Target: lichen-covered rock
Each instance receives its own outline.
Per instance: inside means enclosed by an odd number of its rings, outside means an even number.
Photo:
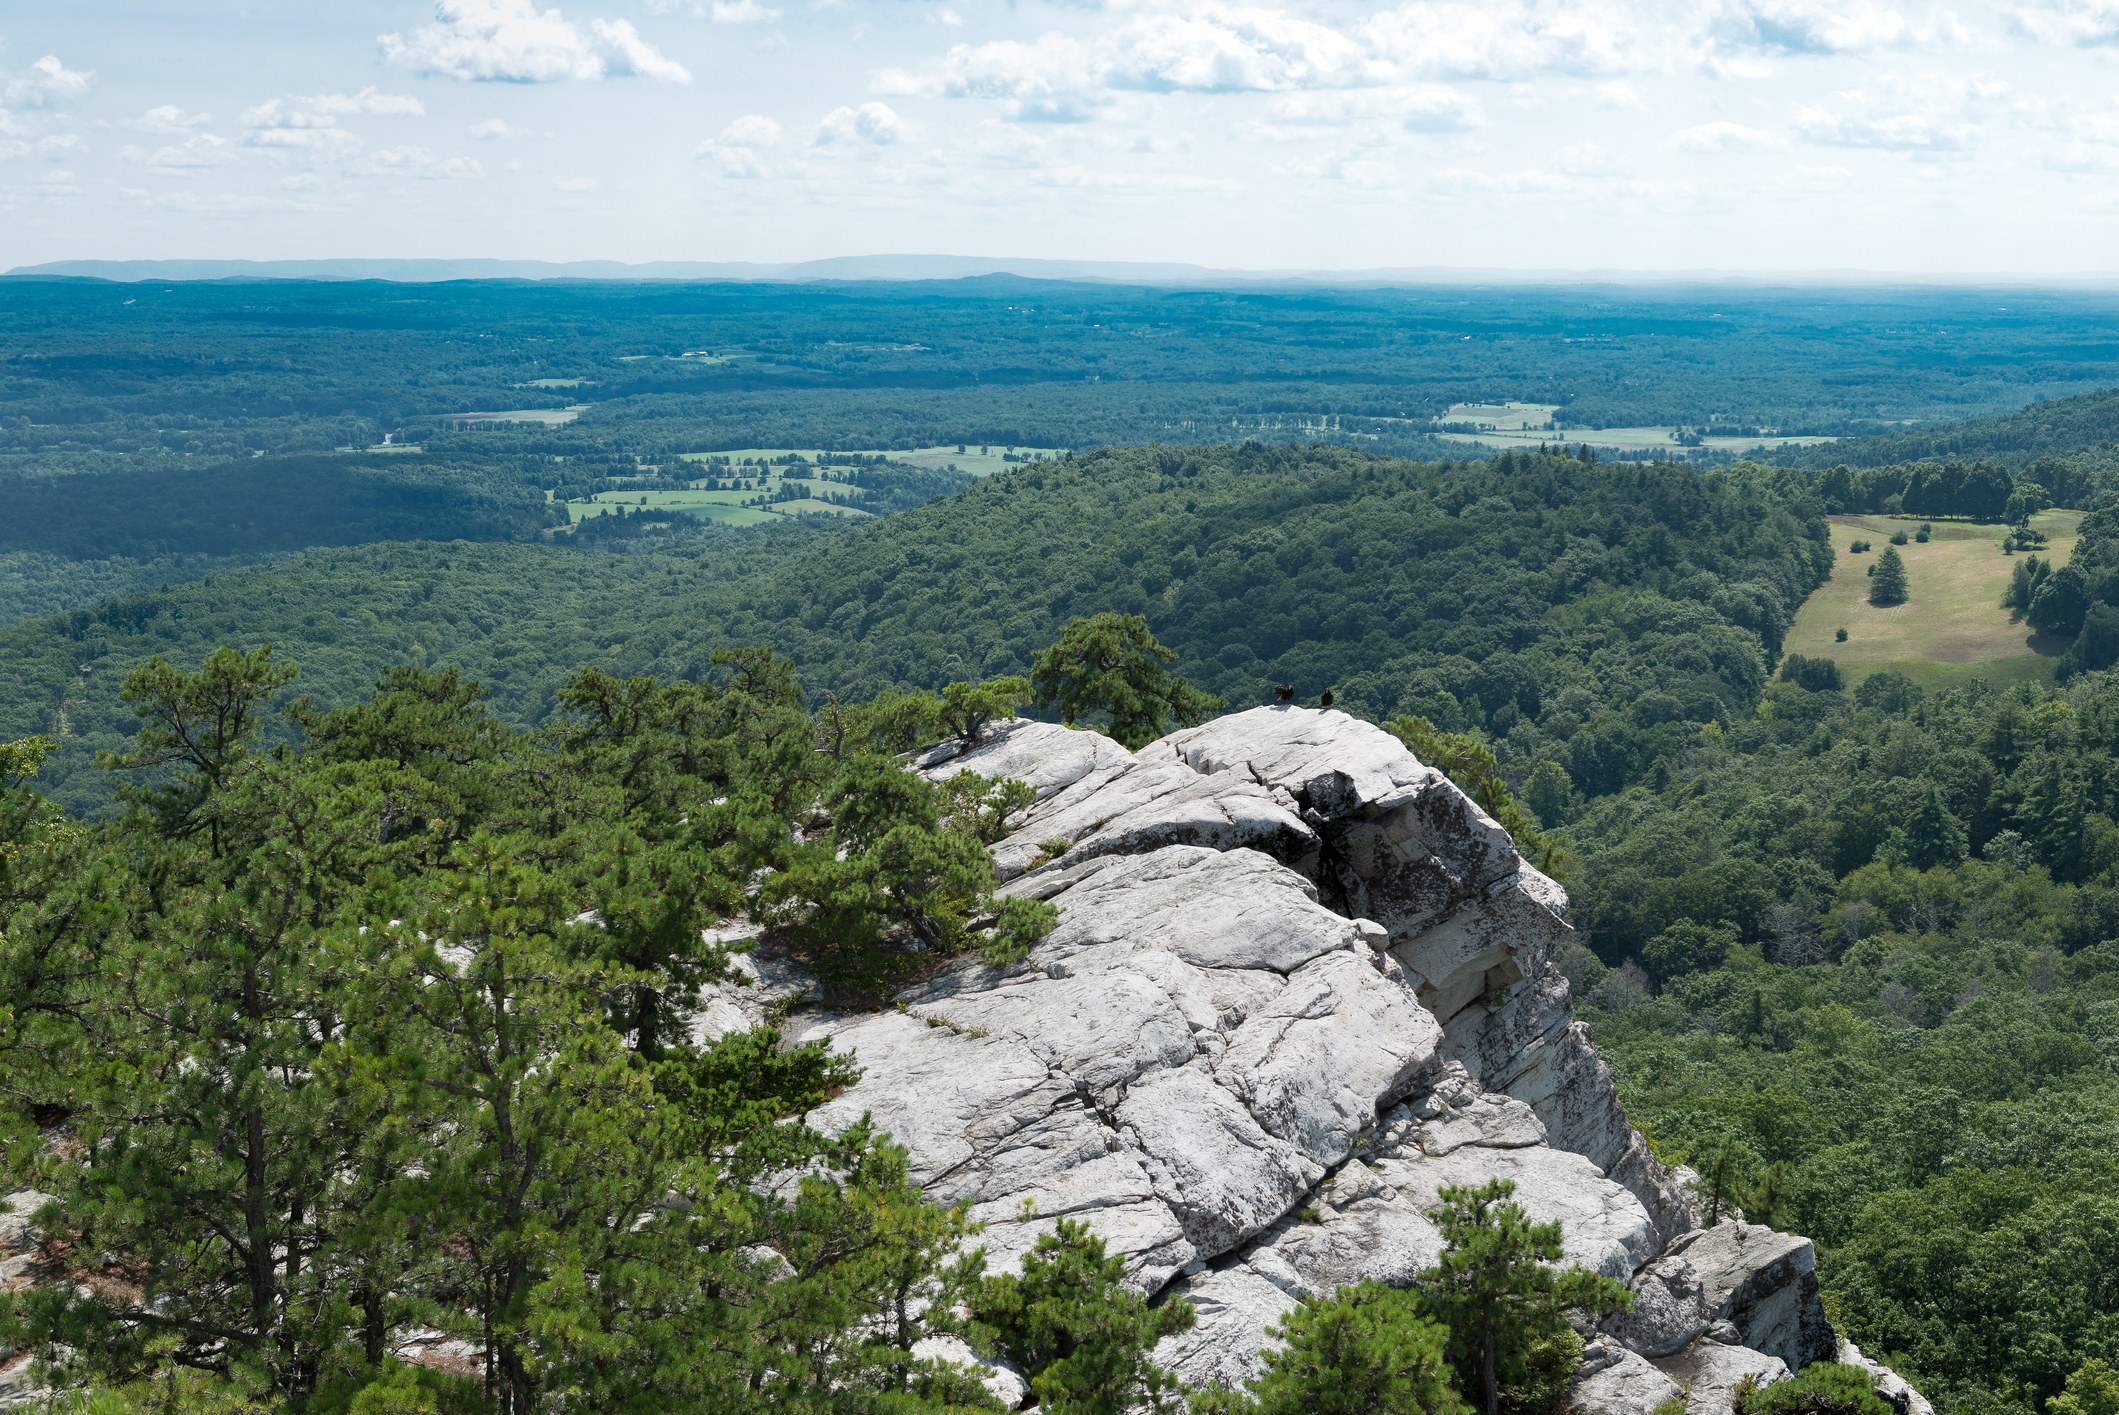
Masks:
[[[1781,1358],[1793,1372],[1814,1361],[1835,1359],[1838,1341],[1823,1312],[1815,1270],[1815,1251],[1809,1239],[1742,1222],[1730,1222],[1682,1235],[1667,1250],[1686,1259],[1698,1274],[1704,1301],[1715,1317],[1733,1323],[1745,1346]]]
[[[1358,1161],[1350,1161],[1307,1198],[1303,1208],[1281,1220],[1244,1255],[1248,1267],[1296,1297],[1326,1298],[1340,1287],[1371,1280],[1402,1287],[1439,1260],[1445,1240],[1425,1211],[1393,1188],[1376,1171]]]
[[[947,1335],[925,1337],[914,1344],[910,1351],[915,1360],[940,1360],[966,1367],[976,1373],[987,1391],[1005,1409],[1018,1409],[1030,1395],[1030,1386],[1019,1370],[1002,1359],[981,1354],[960,1337]]]
[[[1836,1358],[1840,1363],[1860,1368],[1870,1375],[1877,1394],[1892,1406],[1897,1415],[1934,1415],[1932,1404],[1894,1371],[1866,1357],[1855,1343],[1842,1339],[1839,1343]]]
[[[1030,781],[1037,793],[995,852],[1004,892],[1054,903],[1059,924],[1016,965],[952,959],[899,996],[902,1013],[825,1019],[813,1030],[856,1052],[864,1078],[812,1118],[838,1129],[866,1114],[908,1148],[914,1176],[937,1201],[969,1205],[994,1269],[1005,1271],[1064,1215],[1085,1221],[1124,1262],[1133,1287],[1195,1302],[1199,1326],[1160,1345],[1156,1356],[1192,1384],[1238,1386],[1257,1373],[1270,1326],[1296,1302],[1366,1280],[1409,1284],[1444,1251],[1434,1216],[1442,1187],[1506,1178],[1533,1220],[1560,1222],[1565,1258],[1631,1284],[1637,1304],[1591,1336],[1573,1402],[1593,1415],[1646,1415],[1688,1389],[1690,1415],[1725,1415],[1737,1379],[1772,1377],[1831,1354],[1807,1241],[1737,1224],[1698,1233],[1689,1194],[1633,1129],[1551,956],[1569,936],[1564,891],[1522,861],[1502,830],[1446,778],[1381,730],[1338,713],[1271,707],[1232,715],[1129,753],[1097,735],[1026,722],[1005,723],[969,752],[940,747],[917,763],[937,780],[966,769]]]
[[[1405,990],[1381,976],[1370,958],[1349,951],[1322,955],[1290,975],[1287,987],[1230,1035],[1227,1050],[1215,1067],[1215,1077],[1242,1098],[1263,1127],[1324,1164],[1335,1164],[1351,1155],[1354,1140],[1375,1125],[1380,1109],[1433,1060],[1442,1031]]]
[[[1651,1223],[1635,1196],[1606,1178],[1583,1157],[1545,1147],[1512,1149],[1469,1147],[1438,1157],[1405,1154],[1377,1159],[1372,1166],[1379,1176],[1423,1212],[1438,1208],[1443,1186],[1476,1186],[1495,1179],[1509,1179],[1517,1185],[1513,1199],[1534,1222],[1561,1222],[1565,1258],[1623,1282],[1659,1249]]]
[[[1162,1339],[1153,1350],[1152,1358],[1172,1371],[1183,1383],[1196,1387],[1219,1386],[1237,1390],[1262,1370],[1261,1354],[1270,1345],[1265,1334],[1298,1300],[1242,1265],[1222,1271],[1202,1271],[1175,1285],[1170,1295],[1192,1301],[1197,1319],[1193,1329]]]
[[[1665,1255],[1643,1266],[1629,1284],[1635,1299],[1631,1309],[1606,1316],[1601,1328],[1640,1355],[1653,1359],[1675,1355],[1707,1331],[1717,1317],[1706,1301],[1698,1275],[1688,1260],[1679,1255]]]
[[[1791,1371],[1781,1358],[1743,1346],[1698,1340],[1680,1352],[1652,1363],[1684,1388],[1686,1415],[1731,1415],[1738,1385],[1747,1379],[1762,1387],[1790,1378]]]
[[[1302,857],[1316,848],[1315,833],[1291,810],[1250,779],[1204,777],[1175,762],[1137,760],[1115,774],[1093,774],[1024,810],[1014,831],[993,848],[997,874],[1010,881],[1049,857],[1055,841],[1066,845],[1056,862],[1068,865],[1107,855],[1147,853],[1168,845],[1187,844],[1222,850],[1249,847],[1285,861]]]
[[[1265,1133],[1241,1103],[1203,1070],[1190,1068],[1157,1072],[1131,1087],[1117,1112],[1117,1122],[1146,1158],[1144,1163],[1157,1192],[1177,1218],[1187,1238],[1204,1257],[1226,1252],[1270,1225],[1323,1175],[1323,1169],[1289,1144]]]
[[[1030,962],[1055,977],[1108,965],[1129,952],[1162,949],[1200,968],[1268,970],[1285,975],[1324,953],[1356,949],[1362,938],[1353,922],[1318,905],[1315,885],[1265,854],[1245,847],[1224,851],[1174,844],[1139,856],[1105,857],[1042,871],[1013,883],[1006,892],[1054,901],[1063,910],[1057,928],[1033,948]]]
[[[1676,1382],[1645,1359],[1612,1339],[1602,1338],[1588,1343],[1569,1398],[1569,1408],[1584,1415],[1650,1415],[1666,1402],[1684,1394]]]
[[[1018,1043],[1085,1092],[1095,1095],[1132,1081],[1153,1068],[1183,1066],[1195,1053],[1190,1025],[1165,991],[1136,971],[1116,970],[1102,974],[1062,979],[1036,979],[984,991],[968,992],[909,1010],[920,1021],[941,1021],[954,1031],[1005,1038]]]
[[[967,749],[955,738],[921,753],[912,767],[932,779],[943,780],[967,770],[989,778],[1022,780],[1034,788],[1041,802],[1068,788],[1087,783],[1090,789],[1134,766],[1134,756],[1109,736],[1018,718],[990,725],[980,743]]]

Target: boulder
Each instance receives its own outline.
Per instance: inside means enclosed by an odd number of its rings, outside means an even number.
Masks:
[[[1512,1149],[1469,1147],[1436,1158],[1420,1154],[1378,1158],[1372,1166],[1380,1177],[1423,1213],[1440,1207],[1440,1189],[1445,1186],[1476,1186],[1494,1179],[1510,1179],[1517,1185],[1513,1199],[1534,1222],[1561,1222],[1564,1258],[1623,1282],[1659,1250],[1653,1228],[1638,1199],[1607,1179],[1583,1157],[1545,1147]]]
[[[908,1010],[920,1022],[940,1021],[956,1032],[1009,1039],[1037,1056],[1045,1065],[1087,1093],[1096,1094],[1129,1083],[1152,1068],[1182,1066],[1196,1054],[1190,1025],[1166,992],[1136,971],[1114,970],[1102,974],[1063,979],[1040,978],[988,990],[964,993]]]
[[[1897,1415],[1935,1415],[1931,1403],[1893,1370],[1867,1358],[1853,1342],[1840,1339],[1836,1358],[1840,1363],[1855,1366],[1869,1373],[1877,1394],[1892,1406]]]
[[[1250,779],[1202,776],[1178,763],[1137,760],[1112,775],[1091,775],[1024,810],[1012,832],[993,849],[998,877],[1009,881],[1037,867],[1042,859],[1065,866],[1108,855],[1148,853],[1167,845],[1187,844],[1222,850],[1249,846],[1280,860],[1293,860],[1315,851],[1316,837],[1294,812]]]
[[[1274,1222],[1323,1174],[1323,1169],[1291,1145],[1264,1132],[1238,1099],[1199,1068],[1157,1072],[1131,1087],[1116,1116],[1121,1129],[1145,1157],[1144,1164],[1157,1193],[1174,1213],[1188,1241],[1206,1258],[1227,1252]]]
[[[1134,765],[1134,756],[1110,737],[1028,719],[1018,718],[990,725],[979,744],[967,748],[955,738],[919,754],[911,765],[925,776],[940,781],[967,770],[989,778],[1022,780],[1034,788],[1041,803],[1065,789],[1087,783],[1091,789]]]
[[[8,1193],[0,1201],[0,1251],[19,1252],[33,1248],[38,1240],[32,1221],[38,1211],[54,1201],[52,1196],[35,1190],[24,1189]]]
[[[1129,952],[1162,949],[1200,968],[1268,970],[1285,975],[1327,952],[1355,950],[1362,937],[1354,922],[1319,905],[1315,884],[1263,853],[1246,847],[1224,851],[1174,844],[1137,856],[1100,857],[1063,867],[1050,866],[1012,883],[1003,892],[1053,901],[1062,913],[1056,929],[1033,948],[1029,961],[1053,977],[1107,966]]]
[[[950,1335],[928,1336],[914,1343],[910,1353],[917,1360],[940,1360],[966,1367],[975,1372],[990,1395],[1006,1409],[1017,1409],[1028,1399],[1031,1387],[1020,1371],[1002,1359],[981,1354],[960,1337]]]
[[[1677,1354],[1655,1361],[1654,1365],[1678,1383],[1684,1390],[1686,1415],[1732,1415],[1738,1384],[1747,1379],[1762,1387],[1790,1378],[1789,1366],[1778,1357],[1738,1345],[1699,1340]]]
[[[1745,1346],[1781,1359],[1792,1373],[1813,1361],[1835,1359],[1838,1341],[1823,1312],[1815,1270],[1815,1251],[1809,1239],[1734,1220],[1678,1236],[1667,1251],[1688,1261],[1698,1275],[1705,1304],[1716,1319],[1731,1322]]]
[[[1296,1298],[1329,1297],[1337,1288],[1370,1280],[1403,1287],[1438,1261],[1444,1246],[1442,1236],[1426,1213],[1414,1202],[1401,1195],[1373,1169],[1358,1161],[1351,1161],[1305,1199],[1305,1206],[1277,1222],[1244,1256],[1250,1269]]]
[[[1405,989],[1382,977],[1368,956],[1344,951],[1324,955],[1292,973],[1284,990],[1231,1033],[1215,1077],[1242,1098],[1263,1127],[1323,1164],[1336,1164],[1351,1155],[1354,1140],[1375,1125],[1380,1110],[1433,1060],[1442,1031]]]
[[[1198,1317],[1193,1329],[1162,1339],[1154,1349],[1152,1358],[1172,1371],[1182,1382],[1195,1387],[1219,1386],[1237,1390],[1262,1370],[1261,1355],[1268,1345],[1267,1332],[1298,1300],[1242,1265],[1222,1271],[1202,1271],[1176,1284],[1170,1295],[1190,1300]]]
[[[1676,1382],[1641,1356],[1608,1337],[1588,1342],[1569,1399],[1569,1408],[1585,1415],[1650,1415],[1665,1403],[1684,1394]]]
[[[1601,1328],[1634,1352],[1652,1359],[1674,1356],[1707,1331],[1717,1318],[1706,1302],[1696,1269],[1682,1256],[1668,1255],[1651,1260],[1635,1274],[1629,1286],[1636,1300],[1629,1310],[1606,1316]]]

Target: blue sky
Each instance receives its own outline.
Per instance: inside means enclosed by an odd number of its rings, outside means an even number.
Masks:
[[[1393,5],[904,0],[43,0],[0,9],[0,266],[68,258],[435,256],[783,261],[884,251],[1191,262],[1240,267],[1499,266],[1557,268],[2109,272],[2119,268],[2119,0],[2015,0],[1965,5],[1815,0],[1410,0]]]

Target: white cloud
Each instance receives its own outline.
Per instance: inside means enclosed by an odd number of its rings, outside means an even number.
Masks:
[[[756,0],[714,0],[709,13],[712,22],[718,24],[771,23],[781,18],[782,11],[761,6]]]
[[[46,174],[38,184],[38,190],[46,196],[53,197],[82,195],[85,191],[78,183],[74,173],[64,170],[55,170]]]
[[[896,112],[882,102],[868,102],[857,106],[842,106],[827,113],[819,122],[814,141],[814,146],[823,147],[859,143],[877,146],[892,145],[906,136],[906,125]]]
[[[1827,4],[1820,0],[1728,0],[1710,24],[1710,46],[1780,55],[1828,55],[1962,42],[1970,36],[1952,13],[1931,22],[1922,24],[1897,11],[1863,0]]]
[[[1980,79],[1933,73],[1913,81],[1890,82],[1873,91],[1858,89],[1835,94],[1833,103],[1798,107],[1795,113],[1795,128],[1808,141],[1820,145],[1934,156],[1956,155],[1973,149],[1980,135],[1984,112],[2008,97],[2008,85]]]
[[[181,144],[169,144],[150,152],[138,147],[129,146],[120,150],[118,156],[122,160],[142,163],[151,168],[167,172],[186,173],[234,161],[234,153],[226,140],[209,133],[193,133]]]
[[[1433,3],[1417,0],[1373,17],[1361,27],[1365,40],[1398,71],[1406,76],[1520,81],[1545,73],[1564,73],[1578,77],[1636,73],[1647,61],[1644,52],[1653,37],[1640,12],[1608,0],[1561,0],[1552,4],[1531,0],[1503,0],[1490,4]]]
[[[1484,126],[1487,120],[1479,104],[1466,93],[1441,85],[1423,84],[1350,93],[1296,94],[1275,99],[1267,108],[1268,124],[1254,130],[1262,137],[1294,136],[1274,131],[1280,129],[1343,127],[1365,122],[1386,122],[1409,131],[1435,133],[1463,133]]]
[[[552,182],[553,188],[562,192],[577,193],[597,190],[599,185],[595,180],[587,178],[559,178]]]
[[[144,131],[176,134],[186,132],[211,122],[211,116],[202,112],[187,116],[178,105],[164,105],[147,111],[140,118],[132,120],[126,125]]]
[[[374,152],[367,157],[363,170],[372,175],[407,175],[429,180],[483,177],[483,168],[476,160],[460,156],[442,157],[423,147],[412,145],[404,145]]]
[[[501,118],[496,117],[471,125],[467,134],[476,139],[487,140],[525,138],[535,136],[534,130],[511,125]]]
[[[630,21],[593,19],[585,31],[554,8],[539,12],[533,0],[436,0],[437,24],[421,27],[408,37],[396,32],[377,37],[387,61],[420,72],[473,81],[541,82],[600,79],[609,76],[636,76],[677,83],[689,82],[690,72],[643,40]]]
[[[766,115],[746,114],[732,121],[715,137],[702,142],[695,152],[696,157],[718,163],[725,178],[756,179],[770,175],[770,170],[757,150],[777,146],[782,136],[781,125]]]
[[[1426,184],[1430,191],[1439,195],[1493,194],[1512,195],[1556,194],[1572,190],[1577,184],[1565,175],[1536,170],[1494,172],[1463,168],[1437,169]]]
[[[413,96],[383,94],[372,85],[353,95],[318,94],[308,101],[315,112],[326,114],[392,116],[424,116],[425,110],[421,101]]]
[[[1715,121],[1689,127],[1673,135],[1670,146],[1684,152],[1713,154],[1758,151],[1782,145],[1780,140],[1773,135],[1758,129],[1728,121]]]
[[[245,129],[244,144],[251,147],[344,153],[358,149],[362,144],[356,135],[338,127],[336,117],[329,113],[316,111],[307,100],[274,98],[246,110],[240,118]]]
[[[952,28],[962,27],[963,17],[956,10],[946,7],[939,7],[929,11],[925,17],[925,22],[930,25]]]
[[[2013,27],[2019,32],[2039,41],[2089,47],[2119,45],[2119,0],[2038,0],[2034,3],[2012,6],[2006,11]]]
[[[26,107],[46,107],[67,101],[86,93],[94,72],[68,70],[56,56],[47,54],[32,64],[29,74],[10,80],[6,88],[6,101]]]

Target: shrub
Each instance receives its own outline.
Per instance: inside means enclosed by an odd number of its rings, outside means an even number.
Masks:
[[[1757,1386],[1750,1377],[1739,1383],[1734,1404],[1735,1415],[1893,1415],[1893,1407],[1875,1392],[1870,1375],[1860,1368],[1836,1363],[1813,1363],[1792,1379],[1765,1386]]]

